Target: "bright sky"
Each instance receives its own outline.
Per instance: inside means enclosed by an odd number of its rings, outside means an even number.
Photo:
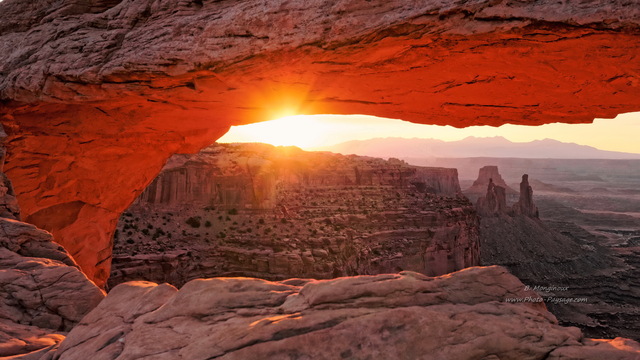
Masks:
[[[293,145],[306,149],[337,144],[345,141],[389,137],[420,138],[432,138],[447,141],[460,140],[470,136],[481,137],[501,136],[513,142],[526,142],[548,138],[560,141],[592,146],[602,150],[640,153],[640,112],[620,114],[616,119],[597,119],[591,124],[561,124],[557,123],[538,126],[504,125],[500,127],[476,126],[460,129],[449,126],[421,125],[398,120],[359,115],[334,115],[292,116],[270,121],[248,125],[232,127],[218,142],[262,142],[277,145]]]

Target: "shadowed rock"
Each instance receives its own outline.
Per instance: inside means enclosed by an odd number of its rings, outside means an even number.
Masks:
[[[464,194],[473,202],[477,202],[480,197],[489,196],[487,192],[491,182],[494,187],[499,187],[503,189],[505,205],[506,206],[507,197],[511,198],[514,197],[517,192],[507,185],[500,174],[497,166],[487,165],[479,169],[478,176],[472,185],[469,189],[464,190]]]
[[[494,184],[492,179],[490,179],[487,188],[486,196],[478,198],[476,204],[476,208],[479,215],[487,217],[495,216],[506,215],[507,211],[505,188]]]
[[[533,202],[533,190],[528,181],[528,174],[522,175],[522,180],[520,184],[520,194],[518,202],[513,205],[513,210],[512,210],[515,215],[522,215],[533,218],[539,218],[539,213],[537,208]]]

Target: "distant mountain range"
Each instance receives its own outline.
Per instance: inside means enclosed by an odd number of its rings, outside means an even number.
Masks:
[[[380,138],[350,141],[331,146],[314,148],[308,150],[323,151],[328,151],[345,154],[353,154],[386,158],[390,157],[405,158],[457,158],[480,157],[505,158],[574,159],[640,159],[640,154],[606,151],[589,146],[561,142],[556,140],[547,139],[521,143],[517,142],[512,142],[502,137],[492,137],[486,138],[468,137],[462,140],[448,142],[435,139],[411,138]]]

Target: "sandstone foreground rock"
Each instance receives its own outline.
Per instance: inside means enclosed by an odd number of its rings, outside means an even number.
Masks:
[[[172,287],[144,282],[129,282],[114,288],[100,305],[85,317],[60,345],[41,359],[190,359],[362,359],[369,358],[392,359],[593,359],[638,359],[640,346],[630,340],[598,341],[583,339],[578,328],[561,328],[540,302],[509,303],[507,299],[536,298],[537,294],[523,289],[523,285],[503,268],[494,266],[485,268],[472,268],[441,277],[431,278],[412,272],[344,278],[322,281],[300,279],[272,282],[249,278],[218,278],[193,280],[179,291]]]
[[[635,57],[640,43],[640,10],[633,1],[535,1],[501,2],[486,0],[457,2],[376,0],[363,2],[314,0],[302,2],[268,1],[151,1],[3,0],[0,9],[0,119],[9,135],[7,173],[13,181],[26,220],[52,233],[74,256],[89,277],[101,285],[109,274],[110,243],[118,216],[152,180],[172,153],[196,152],[226,132],[229,126],[271,119],[296,113],[369,114],[419,122],[463,126],[512,122],[532,125],[553,122],[589,122],[595,117],[610,118],[620,113],[640,110],[640,65]]]
[[[64,335],[104,298],[104,293],[82,273],[68,253],[59,245],[54,242],[50,234],[31,225],[13,220],[0,218],[0,356],[15,355],[37,350],[53,345],[64,339]]]

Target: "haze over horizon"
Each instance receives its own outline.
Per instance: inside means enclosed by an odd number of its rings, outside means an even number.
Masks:
[[[352,140],[366,140],[380,138],[432,139],[449,142],[462,140],[470,137],[479,138],[487,138],[502,137],[514,143],[525,143],[537,140],[549,139],[567,143],[590,146],[599,150],[640,154],[640,142],[637,137],[640,132],[640,112],[619,114],[615,119],[596,119],[591,124],[569,124],[557,123],[534,126],[515,125],[509,124],[498,127],[484,126],[474,126],[460,129],[449,126],[425,125],[412,123],[402,120],[382,118],[364,115],[299,115],[253,124],[233,127],[217,142],[261,142],[277,145],[294,145],[306,150],[325,148]]]

